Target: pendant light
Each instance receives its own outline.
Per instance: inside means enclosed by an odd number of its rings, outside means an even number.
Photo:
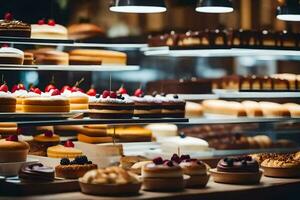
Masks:
[[[197,13],[198,12],[209,13],[226,13],[233,12],[234,9],[233,8],[231,0],[199,0],[198,4],[196,8]]]
[[[300,5],[298,0],[286,0],[286,2],[284,5],[280,6],[277,7],[277,19],[285,21],[300,21]]]
[[[113,2],[111,6],[110,7],[110,11],[116,12],[127,13],[157,13],[166,12],[167,9],[165,4],[164,1],[165,0],[113,0]]]

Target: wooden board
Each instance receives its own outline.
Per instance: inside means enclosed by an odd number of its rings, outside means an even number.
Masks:
[[[80,187],[77,179],[75,180],[64,180],[56,179],[55,181],[51,182],[41,182],[37,181],[31,182],[25,182],[21,181],[17,178],[13,178],[11,179],[1,179],[0,182],[0,193],[1,195],[16,196],[33,195],[42,194],[49,194],[67,192],[71,192],[80,191]]]

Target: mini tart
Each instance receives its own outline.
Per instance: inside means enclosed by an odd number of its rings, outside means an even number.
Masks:
[[[55,167],[55,173],[57,177],[59,177],[69,179],[76,179],[81,177],[87,172],[94,169],[97,169],[97,165],[95,164],[86,164],[82,165],[77,164],[73,165],[59,165]]]
[[[58,145],[60,141],[60,137],[57,135],[53,134],[53,136],[45,136],[45,134],[41,134],[36,136],[33,138],[33,141],[29,141],[30,146],[30,150],[29,154],[32,155],[43,156],[47,156],[47,149],[52,146]]]
[[[112,195],[116,196],[121,195],[133,195],[138,194],[141,187],[141,184],[135,175],[119,167],[108,167],[108,168],[89,171],[83,177],[79,179],[80,186],[83,193],[91,194],[96,195]]]
[[[185,186],[184,182],[182,169],[177,165],[175,165],[170,167],[166,165],[162,164],[157,165],[152,162],[145,165],[142,168],[143,190],[152,191],[178,191],[183,190]]]
[[[0,163],[18,162],[22,162],[26,161],[27,155],[29,150],[29,146],[28,143],[21,141],[8,141],[4,139],[3,139],[1,140],[0,141]]]
[[[221,159],[218,164],[216,169],[211,169],[210,172],[212,176],[214,181],[218,183],[235,184],[258,184],[260,181],[262,175],[262,171],[260,170],[259,169],[259,165],[257,161],[253,159],[249,156],[243,156],[241,157],[233,157]]]
[[[283,155],[279,157],[275,158],[269,158],[264,160],[261,164],[262,169],[264,170],[264,174],[265,176],[281,178],[287,178],[300,177],[300,161],[294,159],[294,155],[290,154],[291,155]]]
[[[48,148],[47,151],[47,155],[48,157],[57,158],[74,158],[83,154],[81,150],[69,147],[65,147],[61,145],[56,145],[58,146],[53,146]]]
[[[24,112],[70,112],[70,107],[69,100],[65,98],[61,97],[57,97],[53,96],[55,97],[33,97],[25,98],[22,103]]]
[[[202,162],[197,160],[193,160],[189,161],[190,160],[183,160],[179,165],[182,169],[184,174],[191,176],[189,177],[191,178],[187,180],[186,185],[188,187],[192,188],[196,188],[205,187],[208,182],[209,178],[209,174],[207,173],[208,169],[206,164]]]
[[[14,97],[10,94],[4,92],[0,92],[0,112],[16,112],[16,103],[17,101],[15,97]]]

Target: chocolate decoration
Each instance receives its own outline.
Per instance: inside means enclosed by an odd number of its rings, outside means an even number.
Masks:
[[[34,180],[49,181],[53,181],[55,172],[53,168],[44,166],[43,164],[39,163],[36,163],[32,164],[26,165],[22,167],[19,173],[19,177],[22,179],[29,180]]]
[[[231,157],[225,158],[220,160],[217,166],[217,170],[221,172],[258,172],[259,170],[259,165],[257,161],[253,159],[249,156],[242,156],[240,157]]]

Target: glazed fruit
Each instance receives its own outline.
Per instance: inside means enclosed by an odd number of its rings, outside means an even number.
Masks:
[[[11,135],[7,137],[6,140],[7,141],[12,141],[17,142],[18,140],[18,136],[16,135]]]
[[[60,95],[60,91],[57,89],[53,89],[51,95],[52,96],[56,96]]]
[[[40,25],[44,25],[45,24],[45,20],[44,19],[40,19],[39,21],[38,19],[38,24]]]
[[[110,93],[110,98],[115,98],[113,99],[117,98],[117,93],[112,91]]]
[[[53,90],[57,88],[52,84],[50,84],[46,86],[45,91],[46,92],[51,92],[49,91]]]
[[[134,96],[139,97],[143,96],[144,93],[141,88],[138,88],[136,91],[135,89]]]
[[[160,157],[156,157],[158,158],[154,158],[153,161],[154,164],[159,165],[164,163],[163,159]]]
[[[69,147],[74,148],[75,145],[74,144],[71,140],[67,140],[64,144],[65,147]]]
[[[110,96],[110,92],[108,90],[104,90],[102,94],[102,97],[105,98],[109,97]]]
[[[96,96],[97,93],[95,89],[94,88],[90,88],[87,92],[86,94],[90,96]]]
[[[8,12],[6,13],[5,14],[4,19],[8,21],[12,21],[13,20],[13,16],[12,13]]]
[[[46,137],[53,137],[53,132],[51,131],[45,131],[44,134]]]
[[[67,90],[70,90],[70,92],[72,88],[68,85],[66,85],[62,87],[61,92],[62,93]]]
[[[53,19],[49,19],[48,21],[48,25],[51,26],[55,26],[56,24],[55,20]]]
[[[0,87],[0,91],[4,92],[8,92],[8,86],[6,84],[2,84]]]
[[[128,94],[126,88],[125,90],[123,83],[117,92],[119,94]]]

